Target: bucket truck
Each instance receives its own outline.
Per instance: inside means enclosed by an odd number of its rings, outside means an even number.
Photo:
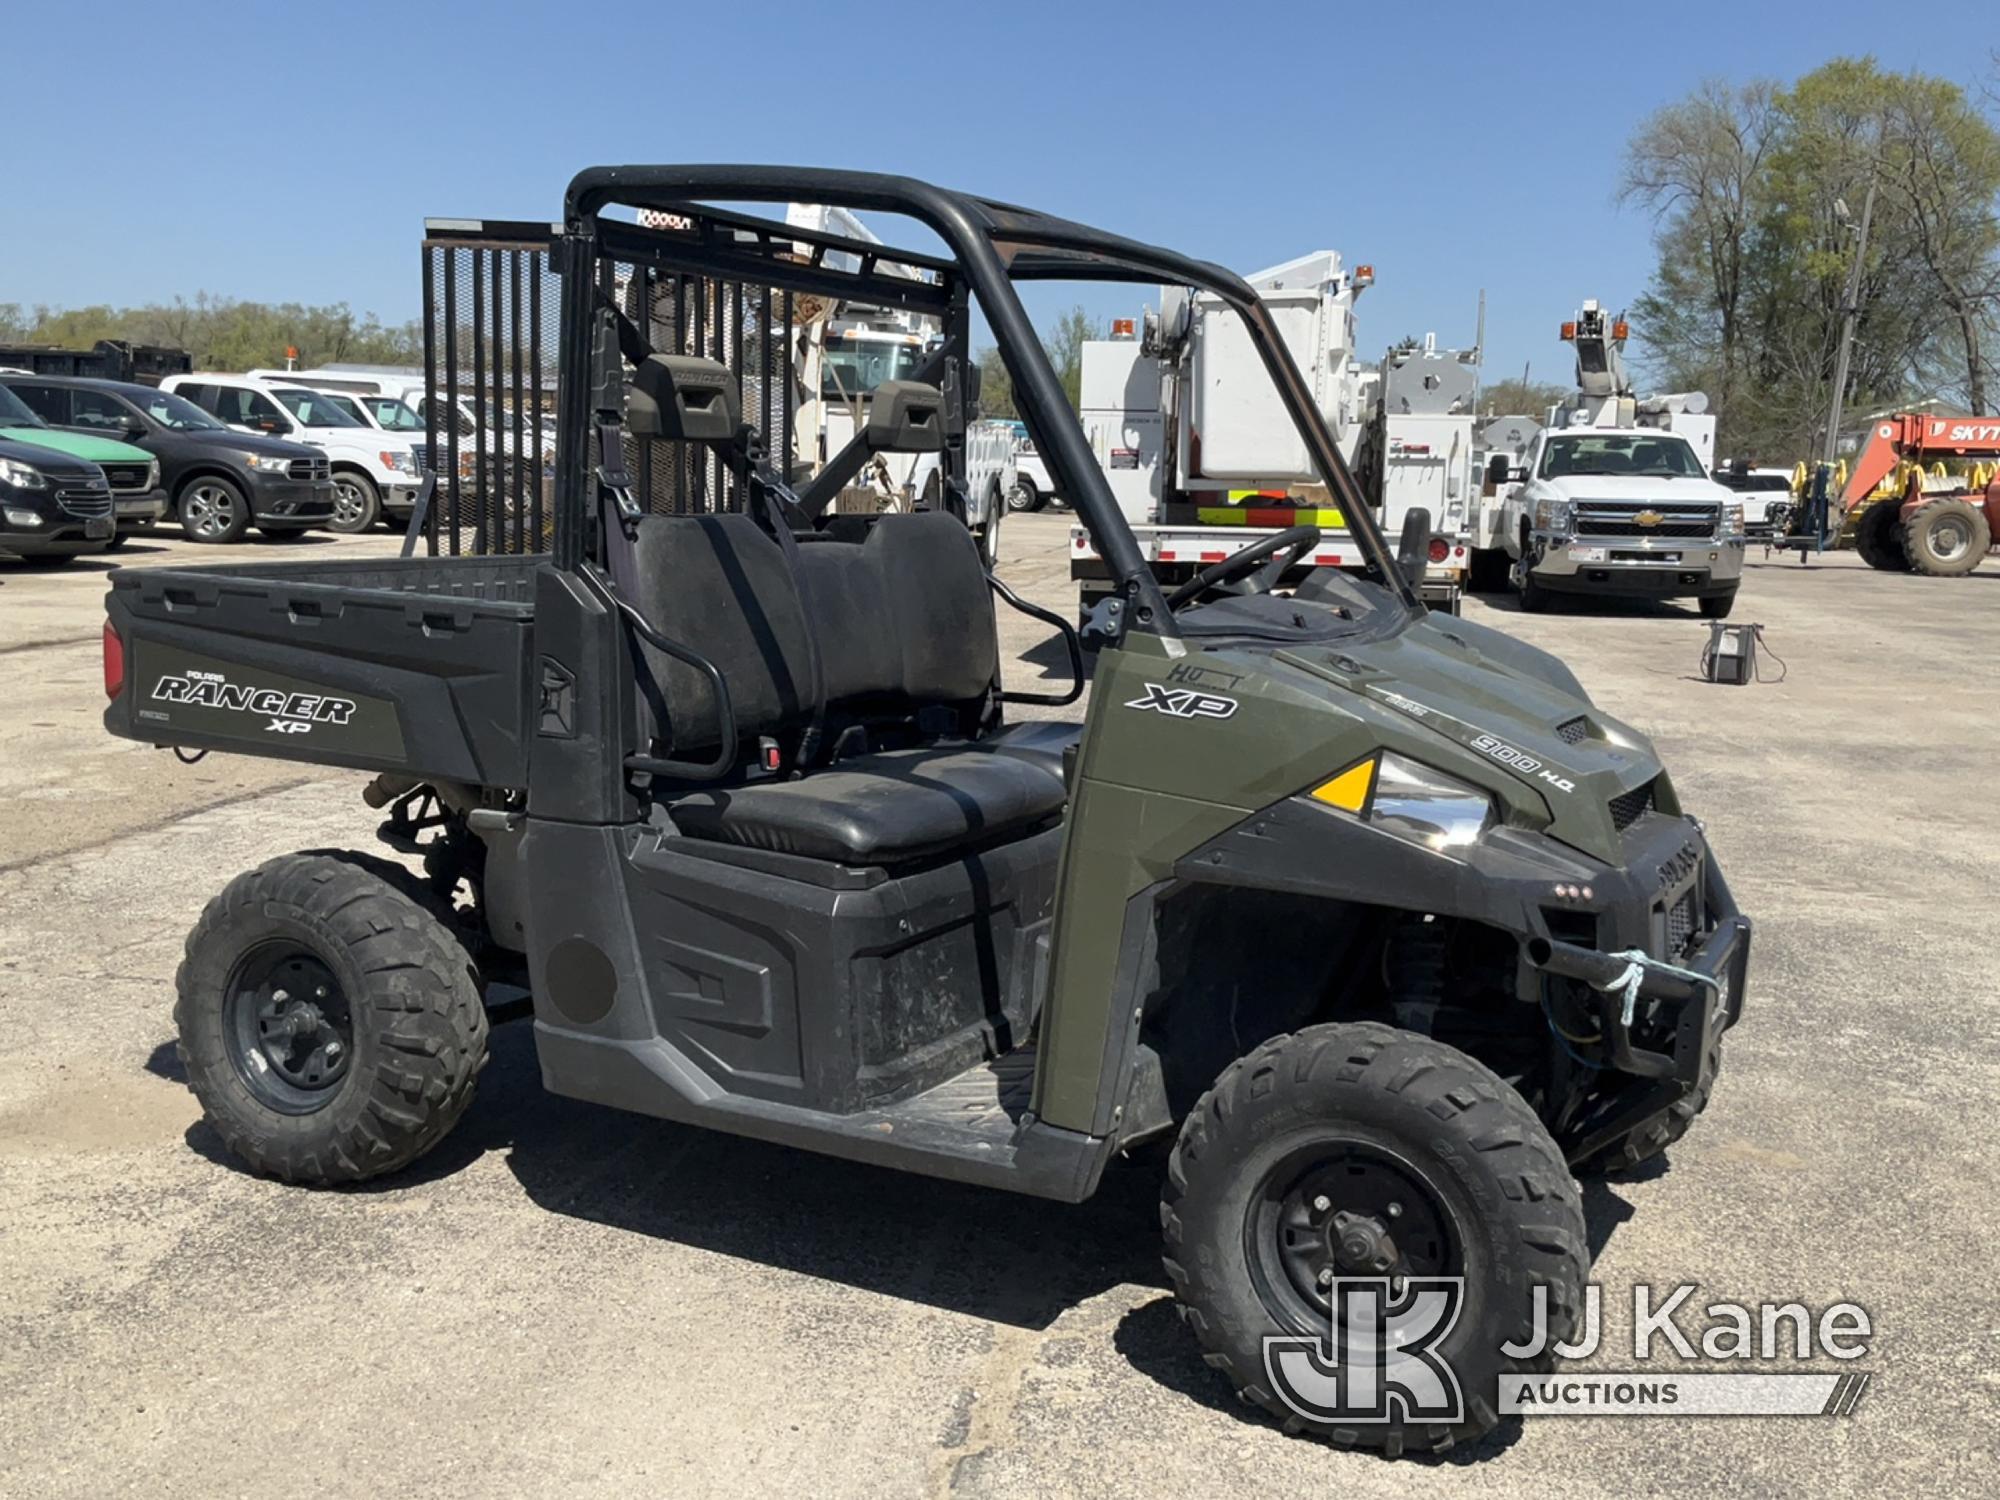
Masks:
[[[1082,350],[1081,417],[1093,451],[1157,578],[1174,585],[1276,531],[1305,523],[1320,527],[1323,538],[1298,566],[1358,568],[1364,559],[1270,383],[1243,322],[1218,297],[1168,285],[1141,320],[1116,320],[1111,339],[1087,341]],[[1394,536],[1412,507],[1428,506],[1434,527],[1423,591],[1432,602],[1454,610],[1469,552],[1466,532],[1472,489],[1472,372],[1478,352],[1439,350],[1433,338],[1420,347],[1396,349],[1377,367],[1357,357],[1354,301],[1373,281],[1372,266],[1346,267],[1337,251],[1318,251],[1248,277],[1297,364],[1331,435],[1376,507],[1379,526]],[[1109,574],[1084,529],[1072,531],[1071,561],[1084,615],[1110,590]]]
[[[1723,619],[1733,606],[1743,566],[1744,524],[1741,500],[1711,479],[1717,423],[1701,393],[1638,397],[1630,386],[1622,356],[1629,329],[1624,317],[1612,318],[1592,300],[1562,326],[1561,335],[1575,350],[1576,390],[1551,408],[1520,470],[1509,469],[1504,487],[1491,483],[1505,455],[1495,454],[1487,477],[1502,507],[1501,535],[1524,610],[1543,611],[1559,594],[1661,599],[1694,596],[1704,618]]]

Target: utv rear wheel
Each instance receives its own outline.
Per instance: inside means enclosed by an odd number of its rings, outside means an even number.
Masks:
[[[1910,559],[1904,547],[1899,517],[1900,505],[1892,500],[1873,502],[1858,520],[1855,533],[1855,550],[1870,567],[1883,571],[1906,572],[1910,570]]]
[[[434,913],[359,857],[308,853],[281,857],[240,876],[210,903],[189,937],[177,980],[176,1018],[182,1064],[210,1123],[230,1150],[254,1170],[290,1182],[323,1185],[357,1182],[403,1168],[437,1144],[464,1113],[486,1055],[487,1023],[474,967],[463,945]]]
[[[1502,1375],[1550,1368],[1552,1353],[1516,1360],[1499,1346],[1535,1337],[1533,1287],[1546,1286],[1548,1341],[1569,1338],[1581,1309],[1588,1251],[1578,1192],[1558,1148],[1521,1096],[1479,1062],[1445,1044],[1378,1024],[1319,1025],[1266,1043],[1228,1068],[1188,1116],[1171,1156],[1162,1206],[1166,1264],[1182,1314],[1208,1359],[1243,1399],[1278,1417],[1287,1431],[1320,1433],[1340,1446],[1433,1452],[1486,1433],[1499,1422],[1496,1395]],[[1283,1399],[1267,1362],[1268,1337],[1328,1339],[1337,1282],[1360,1278],[1409,1276],[1464,1278],[1458,1317],[1432,1348],[1456,1378],[1460,1398],[1457,1416],[1393,1408],[1388,1422],[1308,1414]]]
[[[1991,546],[1990,529],[1984,511],[1962,500],[1950,499],[1930,502],[1916,511],[1902,527],[1902,549],[1912,571],[1931,576],[1961,576],[1977,568]]]

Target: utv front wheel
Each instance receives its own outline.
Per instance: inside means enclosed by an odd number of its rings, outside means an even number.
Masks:
[[[181,1060],[210,1123],[233,1153],[254,1170],[289,1182],[323,1185],[357,1182],[403,1168],[437,1144],[464,1113],[486,1054],[487,1022],[473,965],[462,944],[435,915],[363,863],[332,854],[282,856],[240,876],[210,903],[187,940],[175,1011]]]
[[[1171,1157],[1162,1208],[1168,1272],[1185,1322],[1240,1397],[1279,1418],[1289,1432],[1315,1431],[1343,1447],[1435,1451],[1484,1434],[1499,1422],[1496,1397],[1501,1376],[1550,1368],[1549,1344],[1570,1337],[1581,1308],[1588,1251],[1578,1193],[1557,1146],[1520,1095],[1480,1063],[1449,1046],[1380,1024],[1319,1025],[1265,1044],[1227,1069],[1187,1118]],[[1456,1320],[1429,1348],[1456,1378],[1457,1411],[1416,1412],[1392,1403],[1384,1420],[1306,1410],[1280,1393],[1266,1346],[1270,1338],[1329,1340],[1338,1285],[1350,1278],[1387,1278],[1392,1299],[1406,1276],[1462,1281]],[[1546,1287],[1546,1338],[1536,1356],[1511,1358],[1499,1346],[1541,1338],[1533,1320],[1535,1286]]]

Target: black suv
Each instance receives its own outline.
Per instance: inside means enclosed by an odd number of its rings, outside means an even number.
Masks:
[[[32,563],[58,563],[74,556],[106,550],[115,530],[112,493],[100,466],[43,446],[0,440],[0,552],[15,554]]]
[[[0,382],[51,426],[121,439],[152,453],[160,461],[161,481],[188,538],[201,542],[236,542],[253,521],[266,534],[292,533],[329,523],[334,513],[334,488],[326,454],[304,445],[235,430],[182,397],[146,385],[95,379],[30,375],[4,375]]]

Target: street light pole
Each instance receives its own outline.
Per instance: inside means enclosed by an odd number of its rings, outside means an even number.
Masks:
[[[1852,343],[1858,314],[1860,285],[1876,190],[1872,173],[1865,194],[1858,228],[1856,245],[1845,288],[1842,329],[1838,349],[1823,452],[1823,463],[1830,470],[1836,459],[1836,449],[1845,388],[1849,372]]]

